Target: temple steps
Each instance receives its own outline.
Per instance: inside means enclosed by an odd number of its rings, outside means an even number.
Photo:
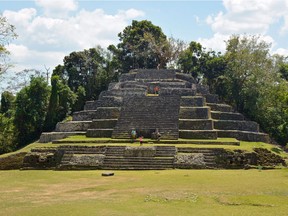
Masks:
[[[55,130],[55,132],[64,132],[81,131],[86,131],[90,126],[92,122],[93,121],[69,121],[67,122],[61,122],[57,123]]]
[[[71,132],[46,132],[48,133],[43,132],[40,137],[39,142],[41,143],[45,143],[52,142],[52,141],[66,138],[70,136],[81,135],[86,135],[86,131],[73,131]]]
[[[210,111],[210,107],[206,106],[202,107],[180,107],[179,115],[179,119],[210,119],[211,117]]]
[[[188,139],[217,139],[217,131],[213,130],[179,130],[179,138]]]
[[[109,169],[138,170],[156,170],[169,169],[173,169],[174,167],[174,157],[166,158],[143,157],[142,157],[105,157],[102,169]]]
[[[246,131],[255,132],[259,132],[259,125],[255,122],[251,121],[247,121],[229,120],[215,120],[213,121],[214,127],[214,129],[219,130],[225,130],[232,131],[230,130]]]
[[[182,130],[213,130],[213,121],[210,119],[179,119],[179,129]]]
[[[180,105],[182,107],[200,107],[205,106],[205,98],[201,96],[181,96]]]
[[[211,111],[228,112],[233,112],[233,108],[229,105],[225,104],[211,103],[207,103],[205,104],[211,108]]]
[[[105,128],[103,129],[88,129],[86,133],[86,136],[89,137],[107,137],[105,138],[111,137],[114,129],[108,128],[109,129]]]
[[[237,120],[242,121],[244,120],[244,116],[242,114],[234,112],[227,112],[215,111],[211,111],[211,118],[217,120]]]
[[[218,137],[228,138],[226,137],[234,138],[238,140],[256,142],[262,142],[269,143],[270,141],[270,139],[268,135],[264,133],[256,132],[245,131],[233,130],[217,130]]]

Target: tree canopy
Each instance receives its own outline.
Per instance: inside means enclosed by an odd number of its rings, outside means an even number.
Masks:
[[[10,65],[8,64],[7,60],[7,56],[9,53],[5,46],[6,45],[10,43],[13,38],[14,40],[17,36],[17,34],[15,32],[15,27],[12,25],[8,23],[7,18],[3,16],[0,13],[0,74],[6,71]]]

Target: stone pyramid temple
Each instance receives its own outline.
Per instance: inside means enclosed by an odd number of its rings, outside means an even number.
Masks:
[[[197,84],[192,76],[173,70],[140,69],[133,70],[126,74],[122,74],[118,82],[110,84],[108,90],[101,93],[98,100],[94,101],[87,101],[83,111],[74,113],[72,121],[58,123],[54,132],[42,134],[40,140],[42,143],[58,140],[73,135],[85,135],[88,137],[105,137],[121,139],[130,139],[131,130],[136,130],[137,134],[150,139],[152,135],[157,129],[161,135],[161,139],[169,140],[186,139],[201,139],[234,138],[245,141],[254,141],[269,142],[269,138],[267,134],[259,132],[259,125],[255,122],[246,120],[242,114],[234,111],[232,107],[219,101],[218,96],[214,94],[210,94],[208,86]]]

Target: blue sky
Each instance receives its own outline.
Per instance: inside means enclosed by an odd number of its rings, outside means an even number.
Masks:
[[[288,0],[211,0],[161,1],[131,1],[69,0],[0,0],[0,12],[16,27],[16,31],[19,37],[10,43],[8,48],[11,52],[11,61],[15,66],[9,73],[31,68],[45,71],[45,67],[52,69],[63,62],[63,57],[74,51],[78,51],[100,45],[105,48],[110,44],[118,44],[117,34],[130,24],[133,19],[138,20],[146,19],[161,27],[164,32],[168,37],[172,36],[188,42],[195,41],[200,42],[204,47],[223,52],[225,48],[225,41],[233,34],[259,34],[266,41],[272,44],[271,53],[277,53],[288,56]]]

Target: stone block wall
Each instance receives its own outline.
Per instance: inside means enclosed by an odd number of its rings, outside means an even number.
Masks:
[[[153,133],[157,127],[164,138],[178,139],[178,118],[180,103],[180,96],[154,96],[152,97],[135,97],[131,98],[127,97],[124,101],[124,105],[121,110],[120,116],[114,131],[113,132],[113,138],[125,138],[130,137],[129,133],[133,128],[143,135],[151,137],[146,133]]]

